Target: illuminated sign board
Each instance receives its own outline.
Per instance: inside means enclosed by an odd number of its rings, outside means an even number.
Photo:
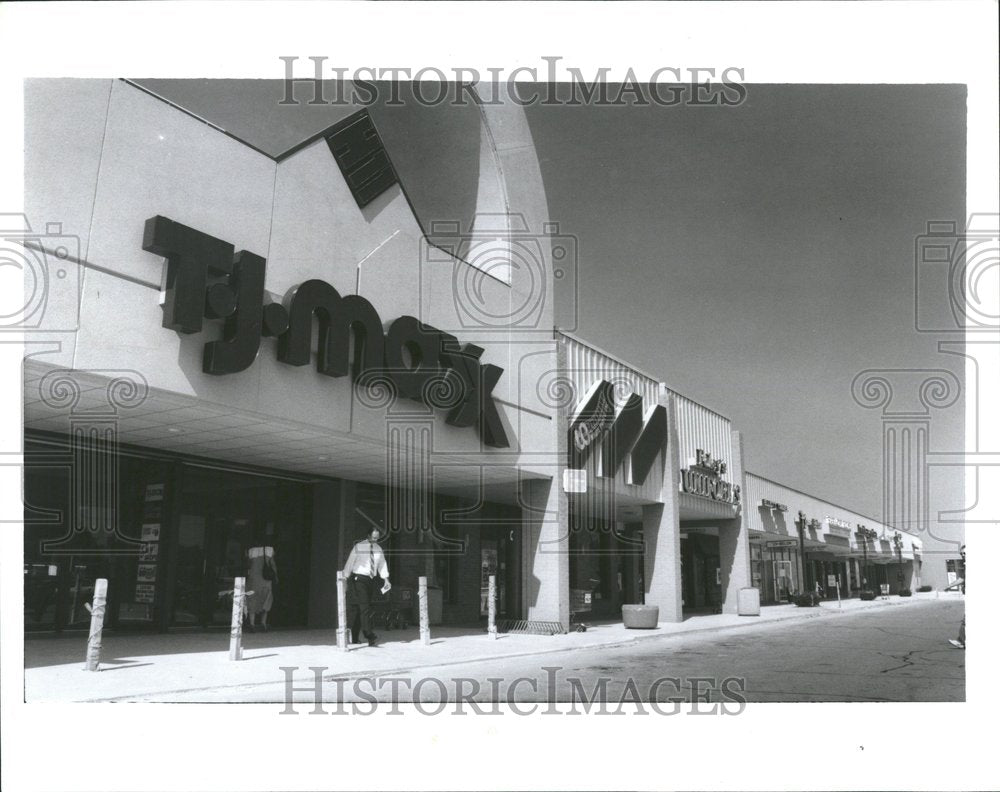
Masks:
[[[277,339],[277,360],[292,366],[305,366],[311,362],[314,316],[318,321],[317,370],[324,376],[339,377],[351,374],[355,382],[390,386],[400,395],[447,411],[445,420],[450,426],[475,427],[485,445],[504,449],[510,445],[491,392],[504,372],[501,367],[479,362],[484,350],[474,344],[461,344],[454,336],[424,324],[412,316],[401,316],[386,329],[371,303],[359,295],[341,296],[334,287],[319,279],[307,280],[288,294],[284,303],[263,303],[266,259],[246,251],[235,252],[234,245],[158,215],[146,221],[142,249],[167,258],[167,275],[163,306],[163,326],[184,334],[201,332],[204,319],[224,321],[222,337],[203,345],[203,372],[220,376],[246,370],[256,359],[263,335]]]
[[[708,453],[698,448],[696,452],[696,458],[689,467],[681,471],[681,487],[684,492],[710,499],[736,505],[740,503],[741,489],[739,485],[735,485],[720,478],[727,473],[727,466],[725,462],[714,458]]]

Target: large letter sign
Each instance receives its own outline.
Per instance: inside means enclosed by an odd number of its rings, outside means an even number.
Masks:
[[[369,373],[383,375],[403,396],[447,409],[446,423],[460,427],[475,426],[485,445],[507,449],[509,442],[492,393],[504,369],[479,362],[484,350],[404,315],[394,321],[384,335],[382,321],[371,303],[359,295],[341,296],[333,286],[319,279],[307,280],[289,294],[284,305],[264,302],[265,259],[247,251],[235,253],[233,245],[158,215],[146,221],[142,249],[167,258],[163,326],[184,334],[201,332],[204,319],[224,320],[222,339],[204,344],[203,372],[220,376],[245,370],[256,360],[262,336],[276,337],[278,360],[293,366],[308,365],[311,358],[313,317],[318,319],[317,371],[328,377],[351,375],[356,379]],[[432,392],[439,388],[455,396],[446,404],[436,404]]]

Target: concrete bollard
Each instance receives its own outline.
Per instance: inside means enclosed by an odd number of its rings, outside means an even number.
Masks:
[[[245,600],[245,577],[236,577],[234,581],[233,600],[229,652],[229,660],[234,661],[242,660],[242,632],[243,612]]]
[[[488,634],[491,639],[496,640],[497,636],[496,611],[496,600],[497,592],[495,575],[489,575],[488,582]]]
[[[419,624],[420,638],[423,645],[430,645],[430,636],[428,606],[427,577],[421,576],[418,580],[419,620]]]
[[[338,650],[349,651],[347,616],[346,593],[346,581],[344,572],[341,570],[337,572],[336,588],[337,598],[337,629],[336,633]]]
[[[93,600],[90,608],[91,622],[86,655],[86,671],[99,671],[102,642],[103,623],[106,610],[108,580],[101,578],[95,581]]]

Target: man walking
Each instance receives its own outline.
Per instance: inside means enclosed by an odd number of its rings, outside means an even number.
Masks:
[[[372,604],[375,596],[376,576],[385,581],[380,591],[385,594],[391,587],[388,579],[389,575],[384,553],[378,542],[381,532],[377,527],[373,527],[367,538],[357,542],[350,551],[344,570],[347,581],[348,622],[350,626],[352,637],[352,643],[360,643],[359,633],[363,634],[369,646],[375,646],[377,637],[371,626]]]
[[[963,619],[959,631],[958,639],[949,639],[949,643],[956,648],[965,649],[965,642],[966,638],[965,633],[965,617],[963,614]],[[960,583],[963,596],[965,593],[966,567],[966,559],[965,544],[960,548],[961,564],[961,579]]]

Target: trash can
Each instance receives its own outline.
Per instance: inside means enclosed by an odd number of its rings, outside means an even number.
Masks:
[[[659,606],[632,604],[624,604],[622,608],[623,623],[625,628],[640,629],[655,629],[658,625]]]
[[[758,589],[751,587],[741,588],[738,592],[738,615],[743,616],[760,616],[760,597]]]

